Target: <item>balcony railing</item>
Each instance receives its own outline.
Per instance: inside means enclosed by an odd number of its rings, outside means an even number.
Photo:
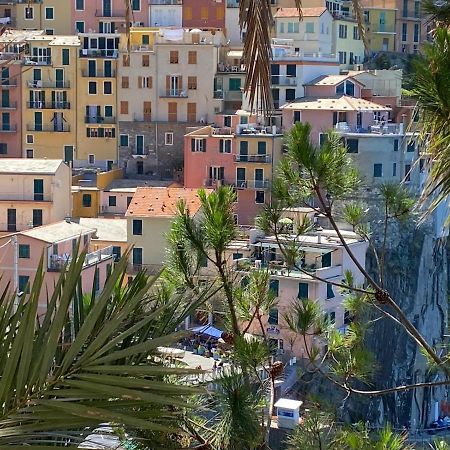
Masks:
[[[113,258],[112,246],[111,246],[87,254],[83,263],[83,267],[88,267]],[[60,272],[65,269],[67,269],[72,259],[70,255],[59,255],[55,254],[50,256],[48,267],[48,272]]]
[[[47,202],[52,202],[52,195],[48,194],[36,193],[12,192],[6,193],[2,192],[0,195],[0,202],[5,201],[27,201],[32,202],[36,201]]]
[[[62,89],[66,89],[70,88],[70,82],[68,81],[64,81],[60,80],[54,81],[32,80],[28,80],[26,85],[30,88],[38,89],[45,88]]]
[[[118,56],[118,50],[116,49],[80,49],[79,54],[80,57],[92,57],[111,58],[117,58]]]
[[[17,102],[13,101],[5,102],[0,101],[0,109],[16,109],[17,107]]]
[[[271,78],[271,84],[273,85],[286,86],[297,86],[297,81],[298,81],[297,77],[286,76],[282,75],[272,75]]]
[[[127,266],[127,274],[131,275],[135,275],[141,272],[145,272],[148,275],[158,275],[161,271],[163,269],[163,265],[161,264],[137,264],[129,263]]]
[[[60,124],[54,123],[56,124],[49,124],[51,125],[43,124],[27,124],[27,131],[40,132],[70,132],[70,125],[65,123],[64,124]]]
[[[187,98],[188,96],[188,94],[186,90],[176,89],[165,89],[167,90],[163,90],[160,94],[160,97],[183,98]]]
[[[32,102],[27,102],[27,107],[30,109],[70,109],[71,107],[70,102],[59,101],[51,102],[47,102],[36,101]]]
[[[219,63],[217,67],[217,72],[222,73],[245,73],[246,71],[245,65],[241,64],[239,65],[232,65],[224,63]]]
[[[230,127],[214,127],[216,128],[212,128],[212,135],[223,136],[230,136],[234,134],[234,130]]]
[[[24,64],[27,65],[50,65],[52,64],[51,60],[51,56],[25,56],[24,59]]]
[[[88,124],[115,124],[116,120],[115,116],[106,116],[108,117],[100,116],[85,116],[85,123]]]
[[[18,51],[19,52],[2,51],[1,53],[0,51],[0,60],[5,61],[19,60],[22,58],[22,54]]]
[[[101,78],[111,78],[115,77],[116,74],[114,70],[109,71],[105,72],[106,71],[97,70],[93,72],[91,72],[88,70],[83,70],[82,73],[82,77]]]
[[[317,52],[318,53],[308,52],[295,52],[294,50],[290,51],[289,50],[285,52],[274,53],[272,57],[272,61],[300,61],[302,60],[313,61],[317,60],[322,61],[330,61],[334,62],[338,61],[338,57],[336,54]]]
[[[15,77],[9,78],[0,78],[0,88],[3,89],[13,87],[17,87],[17,81]]]
[[[266,179],[267,180],[236,180],[236,187],[239,189],[268,189],[270,186],[270,181]]]
[[[182,4],[182,0],[150,0],[149,4],[152,5],[180,5]]]
[[[0,132],[16,132],[17,130],[17,126],[12,124],[0,124]]]
[[[124,19],[126,15],[126,11],[125,10],[121,10],[113,9],[110,10],[96,9],[95,13],[95,17],[104,17],[119,18]]]
[[[271,155],[266,155],[268,154],[262,155],[244,155],[236,154],[235,157],[235,161],[238,162],[262,163],[270,163],[271,161]]]

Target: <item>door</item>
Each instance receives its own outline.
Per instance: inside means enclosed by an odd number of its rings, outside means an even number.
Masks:
[[[278,64],[271,64],[271,84],[274,85],[278,85],[279,83],[280,65]]]
[[[255,180],[255,188],[264,188],[264,170],[262,169],[256,169],[254,170]]]
[[[69,164],[70,167],[72,167],[72,165],[74,157],[74,147],[65,145],[64,148],[64,161]]]
[[[41,109],[44,107],[45,101],[45,91],[35,90],[31,90],[30,93],[30,107],[33,108],[37,109]]]
[[[242,141],[240,142],[239,159],[240,161],[244,162],[248,161],[248,141]]]
[[[34,182],[34,200],[37,201],[43,201],[44,199],[44,180],[42,179],[35,179]]]
[[[98,123],[100,115],[100,106],[94,105],[90,105],[86,106],[87,119],[88,123]]]
[[[237,168],[236,173],[236,183],[238,188],[242,188],[246,187],[246,169],[244,168]]]
[[[55,69],[56,83],[56,87],[59,88],[64,88],[64,70],[62,69]]]
[[[172,96],[178,96],[181,90],[181,84],[180,77],[178,76],[170,76],[170,80],[169,95]]]
[[[42,226],[43,222],[43,216],[42,209],[33,209],[33,227],[35,227]]]
[[[61,112],[55,112],[52,120],[53,122],[53,127],[54,131],[58,131],[60,132],[64,130],[64,120],[63,113]]]
[[[361,112],[357,112],[357,129],[363,128],[362,127],[362,114]]]
[[[149,122],[151,121],[151,102],[147,101],[144,101],[143,107],[143,111],[144,121]]]
[[[65,91],[53,91],[52,94],[52,99],[53,107],[58,109],[62,109],[67,107],[67,92]]]
[[[88,63],[88,76],[91,77],[95,77],[96,75],[96,61],[94,60],[89,60]]]
[[[7,212],[7,231],[16,231],[16,209],[8,209]]]
[[[143,161],[137,161],[136,164],[136,171],[138,175],[143,175],[144,173],[144,168]]]
[[[224,167],[210,167],[209,171],[210,179],[215,181],[224,179]]]
[[[111,17],[112,15],[112,13],[111,0],[103,0],[103,16],[106,17]]]
[[[2,107],[9,107],[10,105],[9,98],[9,91],[7,90],[2,90],[1,99],[1,103]]]
[[[34,127],[35,131],[42,131],[43,128],[42,123],[42,112],[35,112],[34,115],[35,122]]]
[[[106,61],[104,61],[104,76],[107,77],[111,77],[112,75],[112,62],[108,60]]]
[[[383,47],[382,45],[383,51],[388,51],[389,45],[389,39],[387,38],[383,38]]]
[[[136,135],[136,154],[139,155],[144,155],[144,136],[142,135]]]
[[[10,130],[10,114],[8,113],[2,113],[2,129],[6,131]]]
[[[143,261],[143,249],[141,248],[135,248],[137,247],[133,248],[133,253],[132,257],[133,261],[133,265],[142,265]]]

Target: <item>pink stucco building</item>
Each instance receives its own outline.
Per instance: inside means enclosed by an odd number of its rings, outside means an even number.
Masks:
[[[79,242],[80,251],[84,248],[88,248],[97,230],[67,220],[31,229],[14,234],[7,235],[0,237],[0,271],[2,275],[0,282],[0,291],[1,293],[9,282],[11,292],[15,289],[26,294],[28,290],[27,285],[33,283],[41,256],[44,256],[44,281],[39,302],[39,312],[44,313],[47,303],[47,296],[51,296],[56,282],[68,261],[70,263],[74,250]],[[81,276],[81,280],[83,292],[89,293],[93,289],[100,291],[104,285],[113,261],[112,247],[88,253],[86,257]],[[14,268],[17,260],[17,277]],[[13,255],[17,250],[17,259]]]
[[[73,32],[90,33],[106,33],[125,32],[126,28],[124,0],[74,0],[70,2],[73,27]],[[134,26],[149,26],[149,4],[148,0],[132,0],[132,21]]]
[[[282,150],[282,136],[276,127],[267,127],[257,124],[256,118],[243,111],[238,114],[216,116],[216,124],[206,126],[195,130],[185,136],[184,149],[184,184],[186,188],[215,187],[222,185],[230,185],[236,187],[237,199],[235,210],[237,224],[252,225],[256,216],[270,199],[270,190],[275,168],[281,156]]]

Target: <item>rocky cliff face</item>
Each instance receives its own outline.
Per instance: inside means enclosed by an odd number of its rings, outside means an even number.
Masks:
[[[428,342],[441,351],[444,337],[447,333],[448,297],[448,255],[447,246],[443,240],[435,237],[433,223],[418,228],[413,222],[393,227],[388,235],[390,244],[387,250],[386,267],[386,288]],[[369,336],[367,342],[380,364],[374,383],[375,388],[385,388],[418,382],[436,380],[438,375],[429,373],[426,360],[417,346],[401,327],[390,320],[384,319],[377,322]],[[397,427],[410,425],[412,429],[425,427],[435,419],[436,405],[446,399],[446,388],[434,388],[432,389],[418,389],[371,399],[368,406],[365,401],[361,412],[371,422],[381,424],[387,420]],[[372,273],[376,273],[375,259],[369,253],[365,265]]]

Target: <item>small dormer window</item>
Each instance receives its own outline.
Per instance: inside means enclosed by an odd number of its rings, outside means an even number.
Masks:
[[[336,86],[336,94],[342,94],[352,96],[354,96],[355,92],[355,87],[354,83],[348,80],[347,80],[342,83]]]

